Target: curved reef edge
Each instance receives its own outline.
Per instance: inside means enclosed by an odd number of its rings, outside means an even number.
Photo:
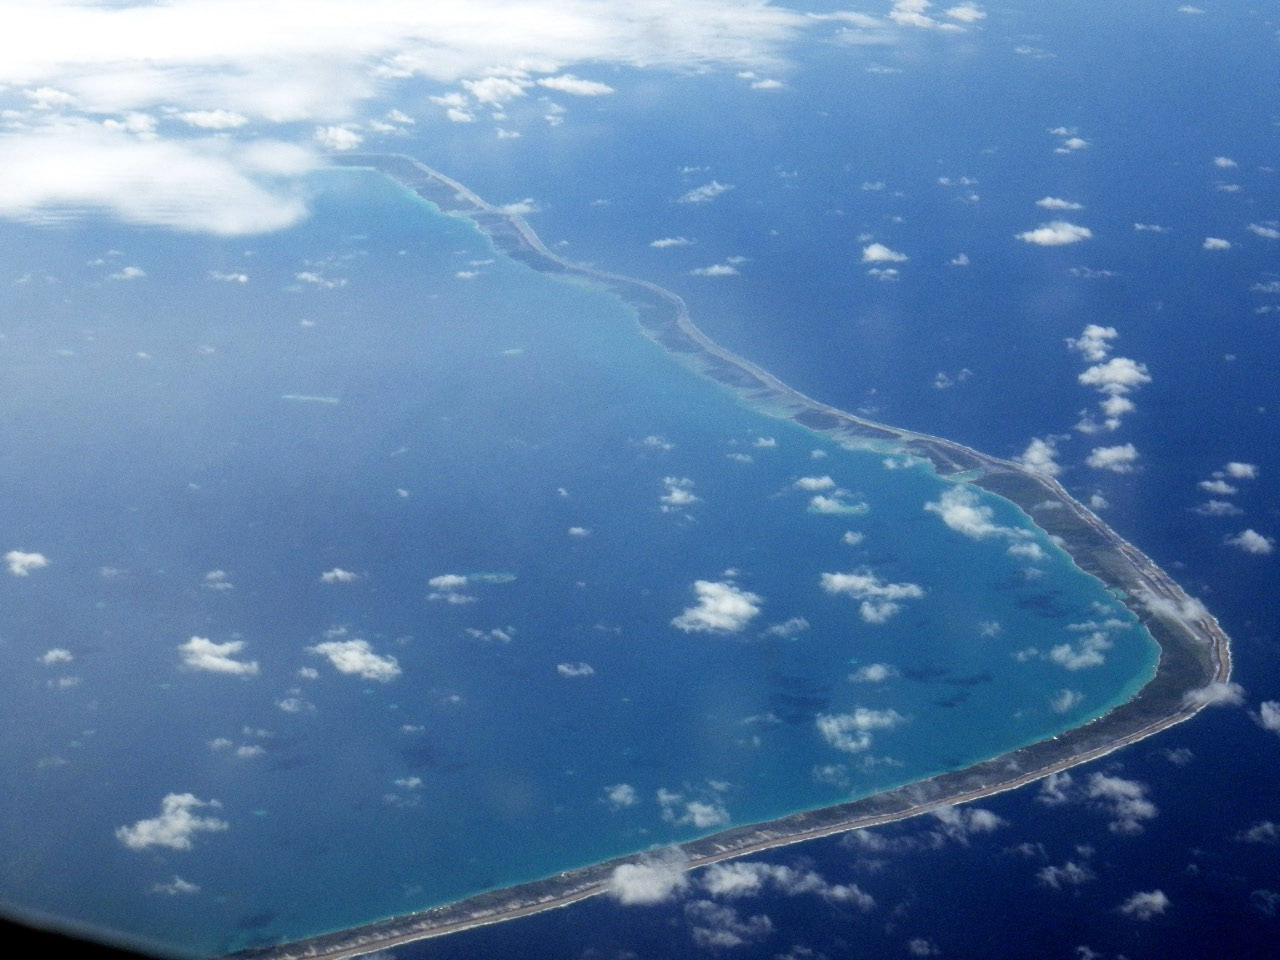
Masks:
[[[1193,717],[1206,703],[1192,694],[1210,684],[1228,681],[1231,669],[1230,640],[1213,617],[1143,553],[1124,540],[1052,478],[948,440],[883,425],[814,401],[712,341],[693,324],[682,298],[658,285],[568,262],[547,249],[522,217],[490,205],[458,182],[403,154],[336,157],[341,165],[374,169],[392,178],[448,213],[471,218],[504,254],[543,272],[583,278],[609,289],[635,308],[643,332],[679,359],[732,390],[754,406],[850,445],[891,448],[929,461],[939,475],[973,483],[1016,504],[1050,535],[1056,536],[1079,567],[1102,580],[1142,622],[1162,649],[1156,674],[1132,699],[1085,725],[958,771],[949,772],[850,802],[791,815],[765,823],[735,827],[661,852],[663,860],[686,869],[832,834],[889,823],[1016,788],[1102,756]],[[242,960],[336,960],[553,909],[608,891],[614,871],[623,864],[645,862],[656,855],[641,853],[478,895],[450,904],[306,939],[231,954]]]

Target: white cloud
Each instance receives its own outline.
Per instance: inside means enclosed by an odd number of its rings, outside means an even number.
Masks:
[[[729,264],[712,264],[714,265],[700,268],[696,268],[690,271],[690,275],[708,277],[719,277],[736,276],[740,274],[737,268]]]
[[[615,868],[609,880],[609,894],[624,905],[652,905],[666,902],[689,887],[689,882],[684,870],[684,859],[648,859],[635,863],[624,863]]]
[[[1222,238],[1212,237],[1206,237],[1203,242],[1202,246],[1203,250],[1216,251],[1231,249],[1232,245],[1230,241]]]
[[[1238,683],[1217,681],[1200,688],[1188,691],[1183,700],[1189,705],[1200,707],[1217,706],[1239,706],[1244,704],[1245,692],[1242,686]]]
[[[1091,238],[1092,234],[1091,229],[1063,221],[1052,221],[1037,228],[1016,235],[1018,239],[1030,244],[1044,246],[1056,246],[1072,244]]]
[[[939,515],[949,528],[974,539],[982,539],[992,536],[1006,536],[1016,534],[1011,528],[998,525],[992,522],[993,508],[981,504],[977,494],[969,488],[961,486],[952,486],[944,490],[937,502],[926,502],[924,509]]]
[[[1061,467],[1056,461],[1057,450],[1052,438],[1048,439],[1033,438],[1023,453],[1016,460],[1028,469],[1046,476],[1057,476],[1061,471]]]
[[[1095,324],[1087,324],[1078,338],[1068,338],[1066,342],[1069,348],[1078,352],[1090,363],[1099,363],[1107,359],[1111,349],[1111,341],[1119,337],[1118,331],[1113,327],[1105,327]]]
[[[1233,838],[1236,842],[1252,843],[1273,845],[1280,842],[1280,827],[1274,821],[1264,820],[1253,824],[1248,828],[1237,833]]]
[[[811,498],[807,509],[814,513],[832,515],[862,515],[868,511],[868,506],[865,502],[849,503],[845,501],[839,496],[829,496],[822,494],[817,494]]]
[[[649,246],[656,249],[665,249],[673,247],[690,245],[692,241],[682,236],[657,239],[650,242]]]
[[[831,884],[813,870],[753,861],[735,861],[713,864],[705,869],[699,877],[699,885],[711,896],[726,899],[737,899],[759,896],[769,889],[788,896],[811,894],[833,903],[849,903],[865,911],[875,908],[875,900],[855,885]]]
[[[1046,196],[1036,201],[1036,205],[1045,209],[1058,210],[1069,210],[1074,211],[1084,209],[1082,204],[1051,196]]]
[[[735,188],[730,184],[723,184],[713,179],[708,183],[690,190],[680,197],[678,203],[698,204],[709,202],[724,193]]]
[[[895,251],[883,244],[876,242],[863,247],[861,258],[861,263],[878,263],[891,262],[898,263],[907,261],[909,257],[901,252]]]
[[[1280,239],[1280,230],[1272,226],[1267,226],[1254,223],[1251,223],[1246,226],[1248,230],[1258,236],[1269,239]]]
[[[899,675],[897,668],[885,663],[873,663],[861,667],[849,675],[849,679],[854,682],[865,683],[879,683]]]
[[[795,481],[794,486],[798,489],[808,491],[817,491],[834,489],[836,485],[835,481],[829,476],[825,475],[820,477],[814,476],[810,476],[802,477]]]
[[[1238,493],[1238,488],[1224,480],[1220,478],[1198,482],[1198,488],[1207,492],[1223,496],[1229,496]]]
[[[604,787],[605,800],[614,811],[634,806],[639,802],[638,794],[635,788],[629,784],[622,783]]]
[[[361,145],[363,141],[362,135],[349,127],[340,125],[318,126],[314,132],[314,140],[328,150],[339,152],[352,150]]]
[[[245,284],[249,282],[249,276],[241,272],[224,272],[215,270],[211,270],[208,274],[210,279],[226,282]]]
[[[1048,654],[1048,659],[1070,671],[1074,671],[1102,665],[1105,661],[1105,652],[1112,647],[1113,643],[1107,634],[1101,631],[1096,631],[1077,641],[1055,645]]]
[[[754,593],[741,590],[728,581],[718,582],[699,580],[694,582],[693,589],[697,598],[697,605],[689,608],[671,621],[672,625],[686,632],[732,633],[741,631],[752,618],[759,614],[762,598]]]
[[[1275,547],[1275,538],[1258,533],[1249,527],[1233,537],[1226,538],[1226,543],[1244,552],[1259,555],[1264,555],[1272,553]]]
[[[238,112],[221,109],[187,111],[179,114],[179,119],[188,125],[200,129],[220,131],[235,129],[245,126],[248,122],[248,118]]]
[[[577,96],[592,97],[610,94],[615,92],[614,88],[604,83],[579,78],[570,74],[564,74],[559,76],[541,78],[536,81],[538,85],[548,89]]]
[[[1264,701],[1259,704],[1259,710],[1254,716],[1255,721],[1264,729],[1280,735],[1280,701]]]
[[[340,583],[350,583],[362,579],[360,574],[338,567],[332,569],[321,574],[320,579],[323,583],[329,584]]]
[[[851,530],[847,530],[842,534],[841,543],[848,546],[856,546],[862,543],[866,536],[861,532]]]
[[[52,648],[37,658],[38,662],[45,665],[51,665],[71,662],[74,658],[72,653],[68,650],[64,648]]]
[[[136,266],[125,266],[120,270],[109,275],[109,280],[126,281],[146,278],[147,274],[144,270]]]
[[[7,174],[0,182],[0,216],[38,223],[56,222],[89,211],[105,211],[126,222],[230,235],[273,231],[292,225],[306,215],[306,206],[297,188],[289,182],[316,166],[313,154],[301,147],[271,141],[231,142],[215,138],[145,141],[85,123],[59,123],[20,137],[0,137],[0,166]]]
[[[1233,159],[1223,156],[1214,156],[1213,162],[1216,167],[1226,169],[1238,167],[1238,164]]]
[[[818,714],[815,718],[815,724],[819,732],[829,745],[838,750],[850,753],[863,752],[870,748],[872,741],[871,732],[893,728],[905,722],[905,718],[893,709],[877,710],[858,706],[852,713],[830,714]]]
[[[1254,464],[1234,461],[1226,463],[1223,469],[1226,474],[1231,477],[1237,479],[1246,479],[1251,480],[1256,479],[1260,474],[1259,468]]]
[[[1062,689],[1051,700],[1050,707],[1053,712],[1062,714],[1072,710],[1084,700],[1084,694],[1078,691]]]
[[[1170,905],[1170,899],[1159,889],[1147,892],[1135,892],[1118,907],[1119,912],[1134,919],[1141,921],[1147,921],[1165,912]]]
[[[1207,516],[1237,516],[1243,514],[1243,510],[1227,501],[1211,499],[1193,508],[1195,512]]]
[[[822,573],[820,581],[821,588],[830,594],[843,594],[860,601],[859,614],[866,623],[882,624],[902,609],[899,601],[924,597],[924,588],[912,583],[889,583],[882,580],[869,569],[852,573]]]
[[[1135,222],[1133,225],[1134,230],[1140,232],[1169,233],[1169,228],[1161,225]]]
[[[567,531],[568,535],[575,537],[582,538],[590,536],[591,532],[589,528],[578,526],[570,526]]]
[[[31,571],[41,569],[48,566],[50,561],[43,554],[36,552],[29,552],[18,550],[10,550],[3,556],[9,573],[14,576],[25,577],[30,575]]]
[[[944,10],[945,16],[964,23],[972,23],[986,18],[987,15],[977,4],[970,2],[965,2]]]
[[[688,506],[701,500],[690,491],[695,482],[687,478],[670,476],[662,478],[667,492],[659,498],[664,512],[668,512],[678,507]]]
[[[192,837],[198,832],[216,832],[228,829],[228,823],[220,819],[196,815],[194,811],[204,807],[218,808],[220,804],[216,801],[201,801],[190,793],[177,794],[172,793],[165,796],[161,803],[161,812],[159,817],[141,820],[130,826],[119,827],[116,831],[116,836],[128,849],[143,850],[153,847],[165,847],[175,850],[189,850],[192,846]]]
[[[761,636],[788,638],[796,636],[810,628],[809,622],[804,617],[792,617],[785,621],[771,625],[762,632]]]
[[[429,600],[447,602],[453,604],[462,604],[474,602],[475,597],[460,592],[462,588],[468,584],[469,580],[467,576],[455,574],[444,574],[433,577],[428,580],[428,586],[433,589],[428,595]]]
[[[175,875],[171,881],[154,884],[149,891],[153,893],[173,896],[182,895],[193,895],[199,893],[201,888],[197,885]]]
[[[1079,886],[1096,879],[1096,875],[1087,865],[1073,861],[1067,861],[1062,866],[1048,865],[1042,868],[1037,874],[1038,881],[1043,885],[1058,890],[1067,887]]]
[[[775,929],[768,915],[759,914],[743,919],[734,908],[707,900],[694,900],[685,905],[684,912],[690,927],[690,934],[694,944],[701,948],[712,951],[735,948],[764,939]]]
[[[578,662],[576,663],[561,663],[557,665],[557,671],[560,676],[567,678],[576,678],[593,676],[596,672],[592,666],[584,662]]]
[[[1086,464],[1095,469],[1103,469],[1118,473],[1129,473],[1135,471],[1139,453],[1131,442],[1122,445],[1094,448],[1086,459]]]
[[[254,661],[242,661],[234,659],[233,655],[240,653],[246,645],[244,641],[235,640],[224,643],[216,643],[206,638],[193,635],[189,640],[178,647],[182,655],[183,663],[187,668],[241,676],[252,676],[258,674],[258,663]]]
[[[1139,782],[1094,772],[1090,778],[1084,794],[1111,818],[1107,828],[1113,832],[1123,834],[1134,834],[1143,832],[1143,821],[1155,818],[1158,814],[1158,808],[1147,797],[1147,787]]]
[[[374,654],[369,643],[362,639],[347,640],[328,640],[308,648],[312,652],[327,658],[336,670],[343,674],[356,675],[364,679],[388,682],[402,674],[395,656]]]

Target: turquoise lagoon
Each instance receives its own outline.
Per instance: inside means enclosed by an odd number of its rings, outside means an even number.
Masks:
[[[478,230],[371,172],[331,171],[313,178],[315,216],[275,237],[219,241],[109,225],[0,227],[12,305],[0,322],[6,455],[0,461],[4,548],[44,553],[48,567],[0,580],[1,896],[6,903],[182,953],[209,954],[346,927],[632,852],[859,796],[975,762],[1085,722],[1132,695],[1152,674],[1159,650],[1132,616],[1012,505],[884,450],[857,450],[768,415],[687,369],[642,334],[626,304],[583,283],[555,279],[503,258]],[[157,816],[168,793],[218,802],[192,811],[221,825],[190,834],[190,848],[126,845],[119,830]],[[951,491],[1001,531],[973,539],[929,509]],[[178,647],[202,636],[257,672],[190,668]],[[342,674],[322,652],[361,639],[382,665]],[[824,590],[831,574],[857,574],[871,595]]]

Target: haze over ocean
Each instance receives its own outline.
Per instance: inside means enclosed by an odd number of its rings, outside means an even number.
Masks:
[[[2,215],[53,223],[0,222],[0,551],[39,551],[49,565],[0,569],[0,899],[202,954],[314,933],[912,780],[1074,726],[1135,690],[1156,654],[1138,627],[1070,628],[1130,616],[1078,570],[1006,502],[982,497],[999,531],[974,540],[942,521],[948,483],[757,414],[663,355],[613,297],[506,262],[469,223],[439,216],[384,178],[350,171],[306,172],[232,146],[259,137],[415,155],[494,202],[515,204],[556,252],[678,291],[706,333],[819,401],[1015,458],[1037,437],[1064,485],[1207,604],[1233,638],[1239,701],[1054,782],[909,823],[754,856],[737,874],[703,872],[656,906],[607,899],[395,951],[397,957],[948,957],[1021,958],[1277,956],[1277,736],[1280,483],[1277,383],[1280,203],[1276,182],[1275,10],[1245,1],[936,5],[876,0],[830,21],[838,3],[791,3],[799,22],[753,34],[760,8],[690,0],[672,32],[642,31],[606,4],[597,13],[638,49],[511,50],[520,68],[490,69],[505,5],[472,0],[493,21],[471,63],[445,69],[449,56],[373,66],[313,101],[366,97],[356,109],[299,107],[283,121],[247,101],[178,103],[179,90],[111,107],[129,91],[5,66]],[[263,195],[186,189],[147,204],[94,196],[95,180],[61,204],[20,197],[32,176],[8,145],[32,133],[43,165],[84,130],[59,112],[83,113],[87,158],[114,137],[140,153],[126,168],[163,179],[144,151],[176,143],[250,178]],[[857,597],[822,590],[828,572],[877,576]],[[1049,246],[1024,236],[1059,220],[1089,235]],[[867,512],[810,512],[813,497],[829,497]],[[202,202],[230,236],[211,237]]]

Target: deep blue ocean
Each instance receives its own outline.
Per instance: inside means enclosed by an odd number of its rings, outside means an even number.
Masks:
[[[1115,630],[1104,666],[1068,671],[1044,656],[1110,598],[1050,545],[1035,577],[999,537],[972,542],[923,509],[945,486],[921,468],[899,469],[753,411],[669,360],[612,297],[504,262],[481,235],[368,173],[332,172],[311,179],[313,218],[281,234],[223,242],[97,223],[46,229],[0,226],[8,300],[0,327],[4,549],[41,550],[53,562],[27,578],[2,577],[0,867],[5,900],[200,954],[340,927],[710,831],[693,813],[742,824],[904,782],[1051,734],[1122,700],[1150,671],[1152,649],[1133,628]],[[563,126],[539,127],[540,102],[508,105],[520,140],[497,140],[490,124],[435,126],[378,146],[414,154],[498,204],[533,198],[532,224],[558,253],[675,289],[706,333],[818,400],[1007,457],[1056,434],[1064,484],[1207,603],[1231,636],[1247,709],[1220,709],[1075,772],[1061,804],[1035,786],[981,802],[999,820],[920,821],[752,857],[856,885],[876,902],[866,909],[809,892],[719,899],[698,884],[661,906],[623,907],[608,899],[396,951],[401,958],[530,957],[1092,957],[1280,956],[1278,834],[1250,828],[1280,819],[1279,742],[1248,714],[1280,694],[1276,560],[1225,545],[1239,529],[1280,530],[1278,317],[1256,285],[1276,278],[1278,243],[1244,229],[1278,219],[1274,10],[1253,4],[1107,4],[992,4],[981,32],[959,40],[921,32],[894,46],[813,43],[772,92],[720,71],[652,84],[644,73],[606,72],[616,96],[578,106]],[[1076,380],[1086,364],[1064,344],[1088,323],[1118,328],[1115,353],[1145,363],[1151,374],[1118,431],[1086,437],[1071,428],[1099,397]],[[116,830],[157,815],[163,795],[189,791],[228,828],[195,833],[191,850],[125,848]],[[699,579],[756,595],[760,612],[731,636],[675,630]],[[821,592],[820,574],[863,570],[925,591],[881,625],[861,621],[856,600]],[[824,743],[813,719],[862,707],[900,715],[856,754]],[[403,671],[387,683],[341,674],[310,646],[360,639]],[[1259,478],[1238,484],[1236,517],[1202,516],[1199,484],[1231,460],[1259,465]],[[178,646],[194,636],[235,643],[253,677],[182,669]],[[865,514],[813,514],[796,480],[829,476]],[[1057,217],[1089,225],[1088,243],[1041,249],[1013,237]],[[1133,442],[1142,469],[1121,475],[1084,466],[1090,447]],[[873,240],[906,254],[895,281],[871,277],[858,252]],[[1144,921],[1119,909],[1136,893],[1162,891],[1168,906]],[[1128,818],[1102,787],[1114,780],[1156,808]],[[678,198],[712,180],[733,188],[697,205]],[[848,679],[873,663],[895,668],[882,684]],[[153,891],[176,877],[200,887],[198,897]],[[995,523],[1023,527],[1026,518],[992,499]],[[609,804],[607,787],[633,786],[635,805]],[[1046,195],[1082,205],[1062,214],[1035,206]],[[691,270],[732,263],[736,276],[694,276]],[[70,663],[35,663],[50,648],[71,650]],[[808,625],[789,637],[766,633],[796,617]],[[1050,707],[1064,690],[1081,696],[1064,714]],[[129,264],[146,277],[112,281]]]

